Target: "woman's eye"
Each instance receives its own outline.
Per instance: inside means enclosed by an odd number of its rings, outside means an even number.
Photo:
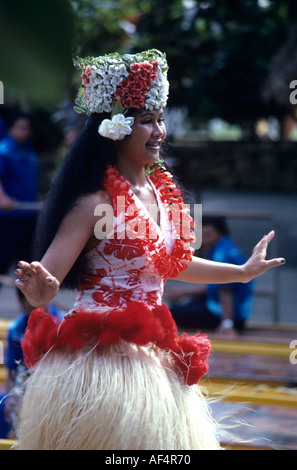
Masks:
[[[151,119],[147,119],[141,122],[141,123],[145,125],[149,125],[153,123],[153,120]],[[158,124],[163,124],[164,122],[164,118],[161,118],[157,120]]]

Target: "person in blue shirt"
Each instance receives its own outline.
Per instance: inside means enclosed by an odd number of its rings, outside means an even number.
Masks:
[[[253,293],[253,282],[248,283],[214,284],[189,287],[186,289],[174,289],[168,293],[168,299],[172,301],[170,307],[173,317],[178,325],[185,327],[205,329],[223,333],[229,332],[242,332],[251,313],[251,305]],[[246,259],[240,250],[230,237],[226,222],[223,217],[209,217],[203,217],[202,232],[202,248],[203,256],[213,261],[241,265],[245,263]]]
[[[17,295],[22,313],[15,318],[9,323],[7,337],[7,341],[5,355],[5,365],[10,373],[16,371],[19,362],[23,362],[24,358],[21,345],[21,341],[24,335],[28,322],[31,313],[35,307],[31,306],[22,292],[17,288]],[[61,311],[55,304],[49,304],[46,309],[51,315],[61,321],[65,312]]]
[[[24,391],[23,385],[30,374],[24,362],[24,357],[21,345],[31,312],[36,308],[31,306],[22,292],[17,288],[17,295],[21,309],[21,314],[12,320],[9,324],[7,333],[5,353],[5,366],[8,372],[8,377],[6,385],[5,415],[6,421],[6,425],[9,430],[9,437],[13,438],[14,423],[17,415],[17,405]],[[60,322],[64,318],[65,312],[61,310],[54,304],[50,304],[45,309]]]
[[[22,113],[17,113],[7,123],[8,131],[6,136],[0,142],[0,274],[5,274],[8,270],[11,264],[20,259],[30,259],[30,245],[37,217],[38,193],[38,160],[31,143],[32,129],[32,121],[29,115]],[[29,210],[20,210],[20,206],[24,205],[28,208],[28,204],[30,205]]]

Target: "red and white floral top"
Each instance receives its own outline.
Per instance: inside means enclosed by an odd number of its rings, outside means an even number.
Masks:
[[[192,252],[189,243],[194,240],[193,232],[189,229],[192,222],[187,213],[187,209],[168,172],[162,172],[159,168],[148,180],[154,190],[160,217],[160,226],[154,219],[131,189],[129,183],[120,176],[115,168],[111,167],[107,171],[104,185],[110,196],[113,209],[113,221],[112,228],[104,239],[93,249],[87,253],[88,263],[90,267],[90,274],[82,279],[77,294],[74,309],[97,310],[103,312],[111,308],[125,308],[129,302],[134,301],[144,302],[149,306],[161,305],[164,283],[168,277],[175,277],[187,266],[186,261],[190,261]],[[183,219],[180,223],[186,233],[187,239],[181,239],[178,235],[172,219],[182,215]]]

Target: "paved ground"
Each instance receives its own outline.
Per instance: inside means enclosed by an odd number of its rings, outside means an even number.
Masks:
[[[205,190],[202,194],[202,205],[204,213],[214,212],[219,213],[227,213],[232,236],[247,256],[251,251],[254,245],[262,235],[272,229],[276,230],[277,237],[272,243],[269,256],[280,256],[285,257],[287,261],[285,265],[275,270],[270,271],[256,281],[256,293],[251,322],[269,323],[277,319],[278,322],[288,324],[297,324],[297,195],[278,193],[271,194],[250,192]],[[18,306],[14,288],[2,287],[0,291],[0,317],[13,318],[18,312]],[[56,300],[67,309],[71,308],[74,297],[73,292],[61,292]]]

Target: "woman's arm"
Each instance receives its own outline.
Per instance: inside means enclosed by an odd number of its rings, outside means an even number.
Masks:
[[[94,226],[98,219],[94,214],[95,207],[101,203],[106,203],[106,196],[102,190],[97,193],[89,196],[83,197],[78,205],[65,216],[53,241],[41,261],[39,262],[28,263],[24,261],[19,261],[16,273],[19,277],[16,283],[17,287],[23,292],[30,304],[36,307],[43,306],[52,300],[57,294],[61,283],[83,250],[87,243],[94,235]]]
[[[189,282],[193,282],[205,284],[220,284],[236,282],[248,282],[254,278],[259,276],[271,268],[284,264],[285,260],[282,258],[275,258],[270,260],[266,260],[267,248],[269,243],[274,236],[274,230],[267,235],[265,235],[255,247],[251,256],[244,265],[237,265],[206,260],[195,256],[189,264],[186,270],[180,273],[176,279],[182,281]]]

